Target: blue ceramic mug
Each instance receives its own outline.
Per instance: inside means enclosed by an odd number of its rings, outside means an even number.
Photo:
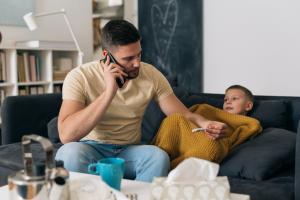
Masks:
[[[115,189],[120,190],[121,182],[122,179],[124,174],[124,163],[125,163],[124,159],[120,158],[105,158],[100,160],[96,163],[93,163],[89,164],[88,169],[88,173],[96,175],[100,175],[103,181],[107,183],[107,184]]]

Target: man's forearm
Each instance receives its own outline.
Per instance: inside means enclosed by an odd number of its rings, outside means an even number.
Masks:
[[[187,119],[193,123],[198,126],[202,124],[202,122],[206,121],[207,119],[202,116],[201,115],[190,112],[186,112],[185,114],[184,112],[184,115]]]
[[[189,113],[185,113],[185,115],[184,116],[197,126],[205,129],[205,131],[208,136],[209,137],[213,139],[218,139],[223,137],[226,129],[227,125],[221,122],[216,121],[212,121],[207,119],[201,115],[195,113],[191,113],[191,112]]]
[[[59,118],[59,127],[58,125],[60,140],[61,138],[62,143],[72,142],[73,141],[77,141],[86,136],[96,125],[101,119],[105,113],[111,102],[114,96],[107,94],[104,92],[94,101],[91,104],[77,112],[74,113],[62,119]]]

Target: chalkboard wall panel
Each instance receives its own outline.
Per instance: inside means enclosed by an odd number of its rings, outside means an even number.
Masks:
[[[139,21],[139,28],[142,38],[142,47],[143,51],[142,56],[142,60],[152,64],[166,75],[169,76],[176,76],[178,85],[184,87],[193,92],[202,92],[202,0],[139,0]]]

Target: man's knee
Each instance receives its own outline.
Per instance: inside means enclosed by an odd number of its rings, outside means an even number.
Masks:
[[[146,146],[142,146],[143,150],[141,154],[142,155],[142,159],[140,160],[139,165],[137,169],[137,173],[136,180],[142,181],[151,182],[155,176],[156,177],[167,176],[168,173],[170,168],[170,160],[168,154],[164,151],[157,147],[152,145],[144,145]]]
[[[169,164],[170,160],[168,154],[163,150],[158,147],[154,146],[153,145],[154,150],[153,153],[153,157],[156,161],[157,160],[164,162],[168,162]]]
[[[152,165],[157,167],[155,168],[161,169],[165,169],[162,171],[168,171],[170,166],[170,160],[168,154],[163,150],[156,146],[152,145],[147,145],[148,151],[149,149],[148,153],[144,154],[147,157],[145,157],[149,162]]]
[[[74,156],[77,157],[84,152],[85,152],[85,145],[78,142],[73,142],[65,144],[59,148],[56,154],[56,157],[59,158],[74,158]]]
[[[67,169],[71,171],[83,172],[86,173],[87,171],[87,164],[93,162],[93,161],[89,155],[89,149],[88,145],[78,142],[73,142],[65,144],[63,146],[59,148],[56,154],[55,159],[58,160],[63,160]]]

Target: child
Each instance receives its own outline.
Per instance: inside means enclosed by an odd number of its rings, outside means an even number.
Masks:
[[[245,141],[252,136],[258,134],[262,129],[259,122],[256,119],[245,116],[253,107],[253,94],[246,88],[239,85],[233,85],[226,89],[224,101],[222,110],[206,104],[196,104],[189,109],[193,112],[198,113],[210,120],[215,120],[226,123],[228,126],[226,133],[223,138],[217,139],[203,131],[193,132],[192,131],[196,126],[181,115],[177,114],[171,115],[164,119],[154,141],[154,144],[166,151],[169,155],[171,162],[171,168],[175,167],[186,158],[192,157],[196,157],[219,163],[225,158],[232,149],[232,148]]]
[[[252,92],[246,88],[240,85],[233,85],[226,89],[225,94],[223,106],[223,110],[233,114],[247,115],[248,111],[250,111],[253,107],[253,100],[254,100]]]

